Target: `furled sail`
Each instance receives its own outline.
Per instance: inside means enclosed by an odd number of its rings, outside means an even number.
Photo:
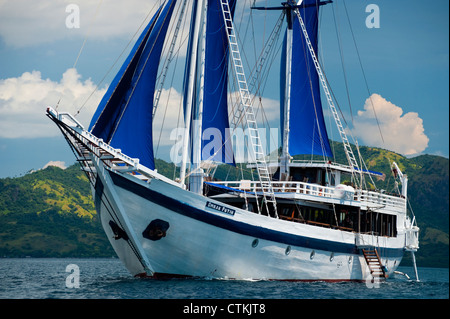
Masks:
[[[292,18],[292,29],[293,33],[292,46],[291,69],[291,82],[289,124],[289,155],[308,154],[319,155],[329,157],[333,157],[329,142],[324,120],[320,96],[320,92],[319,79],[312,59],[309,51],[297,16],[293,13]],[[316,0],[304,0],[302,3],[303,6],[298,9],[305,24],[311,42],[317,55],[318,14],[319,5],[316,5]],[[285,79],[286,77],[286,71],[284,65],[286,65],[286,39],[285,37],[282,56],[280,99],[281,114],[281,127],[284,132]]]
[[[128,156],[140,159],[140,163],[151,169],[155,167],[154,163],[152,133],[152,115],[154,92],[160,57],[167,30],[176,0],[168,0],[166,5],[160,7],[140,36],[118,73],[113,80],[98,107],[91,121],[89,129],[93,134],[116,148],[120,148]]]

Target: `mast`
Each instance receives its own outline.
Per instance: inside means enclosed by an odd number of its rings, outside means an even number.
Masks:
[[[284,126],[283,137],[282,152],[280,160],[280,180],[287,180],[289,176],[289,165],[290,161],[289,146],[290,120],[290,108],[291,86],[291,75],[292,53],[292,41],[293,37],[292,18],[292,11],[289,5],[285,4],[286,8],[285,13],[287,20],[286,45],[286,60],[285,71],[286,77],[285,82],[285,86],[284,111]],[[302,0],[298,0],[298,5],[301,4]]]
[[[282,148],[280,158],[280,180],[288,180],[290,173],[291,154],[310,154],[326,156],[332,156],[324,123],[320,98],[319,82],[316,75],[313,62],[309,56],[304,37],[296,16],[299,9],[304,10],[304,14],[308,22],[308,32],[312,32],[312,37],[316,40],[317,26],[317,13],[319,7],[332,1],[296,0],[289,0],[276,7],[253,7],[253,9],[266,10],[281,10],[286,14],[287,27],[283,45],[282,62],[280,77],[280,92]]]
[[[197,59],[200,30],[202,23],[202,13],[203,13],[206,1],[204,0],[195,0],[195,10],[193,13],[193,22],[192,26],[193,32],[192,42],[190,47],[191,51],[187,53],[190,58],[188,69],[186,70],[188,78],[186,97],[185,104],[185,130],[183,139],[182,160],[180,171],[180,183],[184,185],[186,174],[186,166],[189,153],[189,145],[190,143],[189,138],[191,127],[191,120],[193,112],[193,101],[195,90],[196,73],[198,60]]]
[[[196,97],[194,97],[193,127],[192,142],[192,162],[189,180],[189,191],[199,194],[203,193],[204,170],[201,168],[202,152],[202,133],[203,101],[204,79],[205,56],[206,24],[206,19],[207,1],[205,0],[203,2],[202,13],[200,19],[200,29],[197,42],[197,50],[198,56],[192,56],[197,60],[195,80],[200,83],[199,87],[194,90],[198,93]]]

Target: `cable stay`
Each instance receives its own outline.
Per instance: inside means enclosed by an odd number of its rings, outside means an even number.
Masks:
[[[168,55],[164,62],[162,69],[163,70],[160,76],[161,79],[159,83],[159,88],[155,90],[155,94],[154,98],[152,116],[152,122],[155,118],[155,114],[159,104],[159,102],[169,67],[170,62],[173,60],[174,56],[175,47],[182,21],[183,21],[184,13],[186,6],[187,0],[184,0],[181,6],[181,11],[174,32],[170,46],[168,51]]]
[[[298,9],[299,8],[295,8],[294,11],[298,17],[303,34],[304,34],[305,40],[312,58],[328,103],[338,129],[340,136],[344,146],[344,150],[348,161],[352,171],[352,174],[359,171],[361,175],[362,174],[348,139],[343,126],[340,119],[327,85],[327,82],[325,78],[318,60],[312,45],[305,25]]]

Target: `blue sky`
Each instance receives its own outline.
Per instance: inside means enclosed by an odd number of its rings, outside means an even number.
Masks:
[[[54,106],[61,99],[59,110],[75,113],[100,83],[99,87],[80,112],[79,119],[86,126],[119,65],[101,81],[154,5],[157,0],[107,0],[101,1],[7,0],[0,3],[0,177],[21,175],[32,169],[38,169],[50,162],[64,162],[66,166],[74,163],[75,159],[58,130],[45,116],[46,105]],[[337,0],[322,9],[321,24],[321,50],[326,74],[353,133],[357,134],[360,144],[387,148],[409,156],[432,154],[449,157],[449,1],[437,0],[430,3],[422,1],[346,0],[345,3],[372,96],[382,128],[384,143],[380,139],[368,100],[369,96],[362,75],[342,1]],[[354,124],[352,124],[336,36],[335,25],[339,28]],[[278,85],[274,74],[264,93],[269,109],[277,107]],[[367,28],[366,23],[368,4],[376,4],[380,11],[380,28]],[[69,4],[76,4],[80,10],[80,28],[67,28],[66,21],[70,13],[65,10]],[[75,69],[71,69],[86,36],[86,42]],[[264,27],[261,23],[256,29],[259,36]],[[339,139],[335,129],[332,138]],[[269,4],[276,4],[280,1],[270,0]]]

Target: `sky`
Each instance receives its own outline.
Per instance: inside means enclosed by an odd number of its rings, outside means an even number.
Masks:
[[[77,119],[87,127],[100,100],[129,49],[128,45],[148,14],[160,0],[69,0],[0,0],[0,178],[20,176],[31,170],[41,169],[47,165],[69,166],[75,162],[75,158],[56,126],[45,115],[46,106],[58,106],[58,111],[79,112]],[[449,157],[449,4],[447,0],[435,0],[432,5],[418,0],[370,0],[345,0],[336,0],[322,8],[319,53],[328,80],[349,126],[347,133],[357,136],[360,145],[376,146],[391,150],[410,157],[422,154],[431,154]],[[266,86],[263,99],[270,118],[276,116],[278,105],[278,78],[275,73]],[[255,27],[256,36],[265,37],[270,23]],[[170,111],[166,121],[176,122],[177,113]],[[330,138],[339,140],[336,129],[332,129]],[[268,0],[258,2],[277,5],[279,1]],[[173,100],[180,91],[173,91],[169,97]],[[326,121],[330,123],[330,112],[325,110]],[[168,91],[163,91],[162,99],[168,97]],[[356,39],[357,51],[352,37]],[[169,135],[166,130],[162,137]]]

